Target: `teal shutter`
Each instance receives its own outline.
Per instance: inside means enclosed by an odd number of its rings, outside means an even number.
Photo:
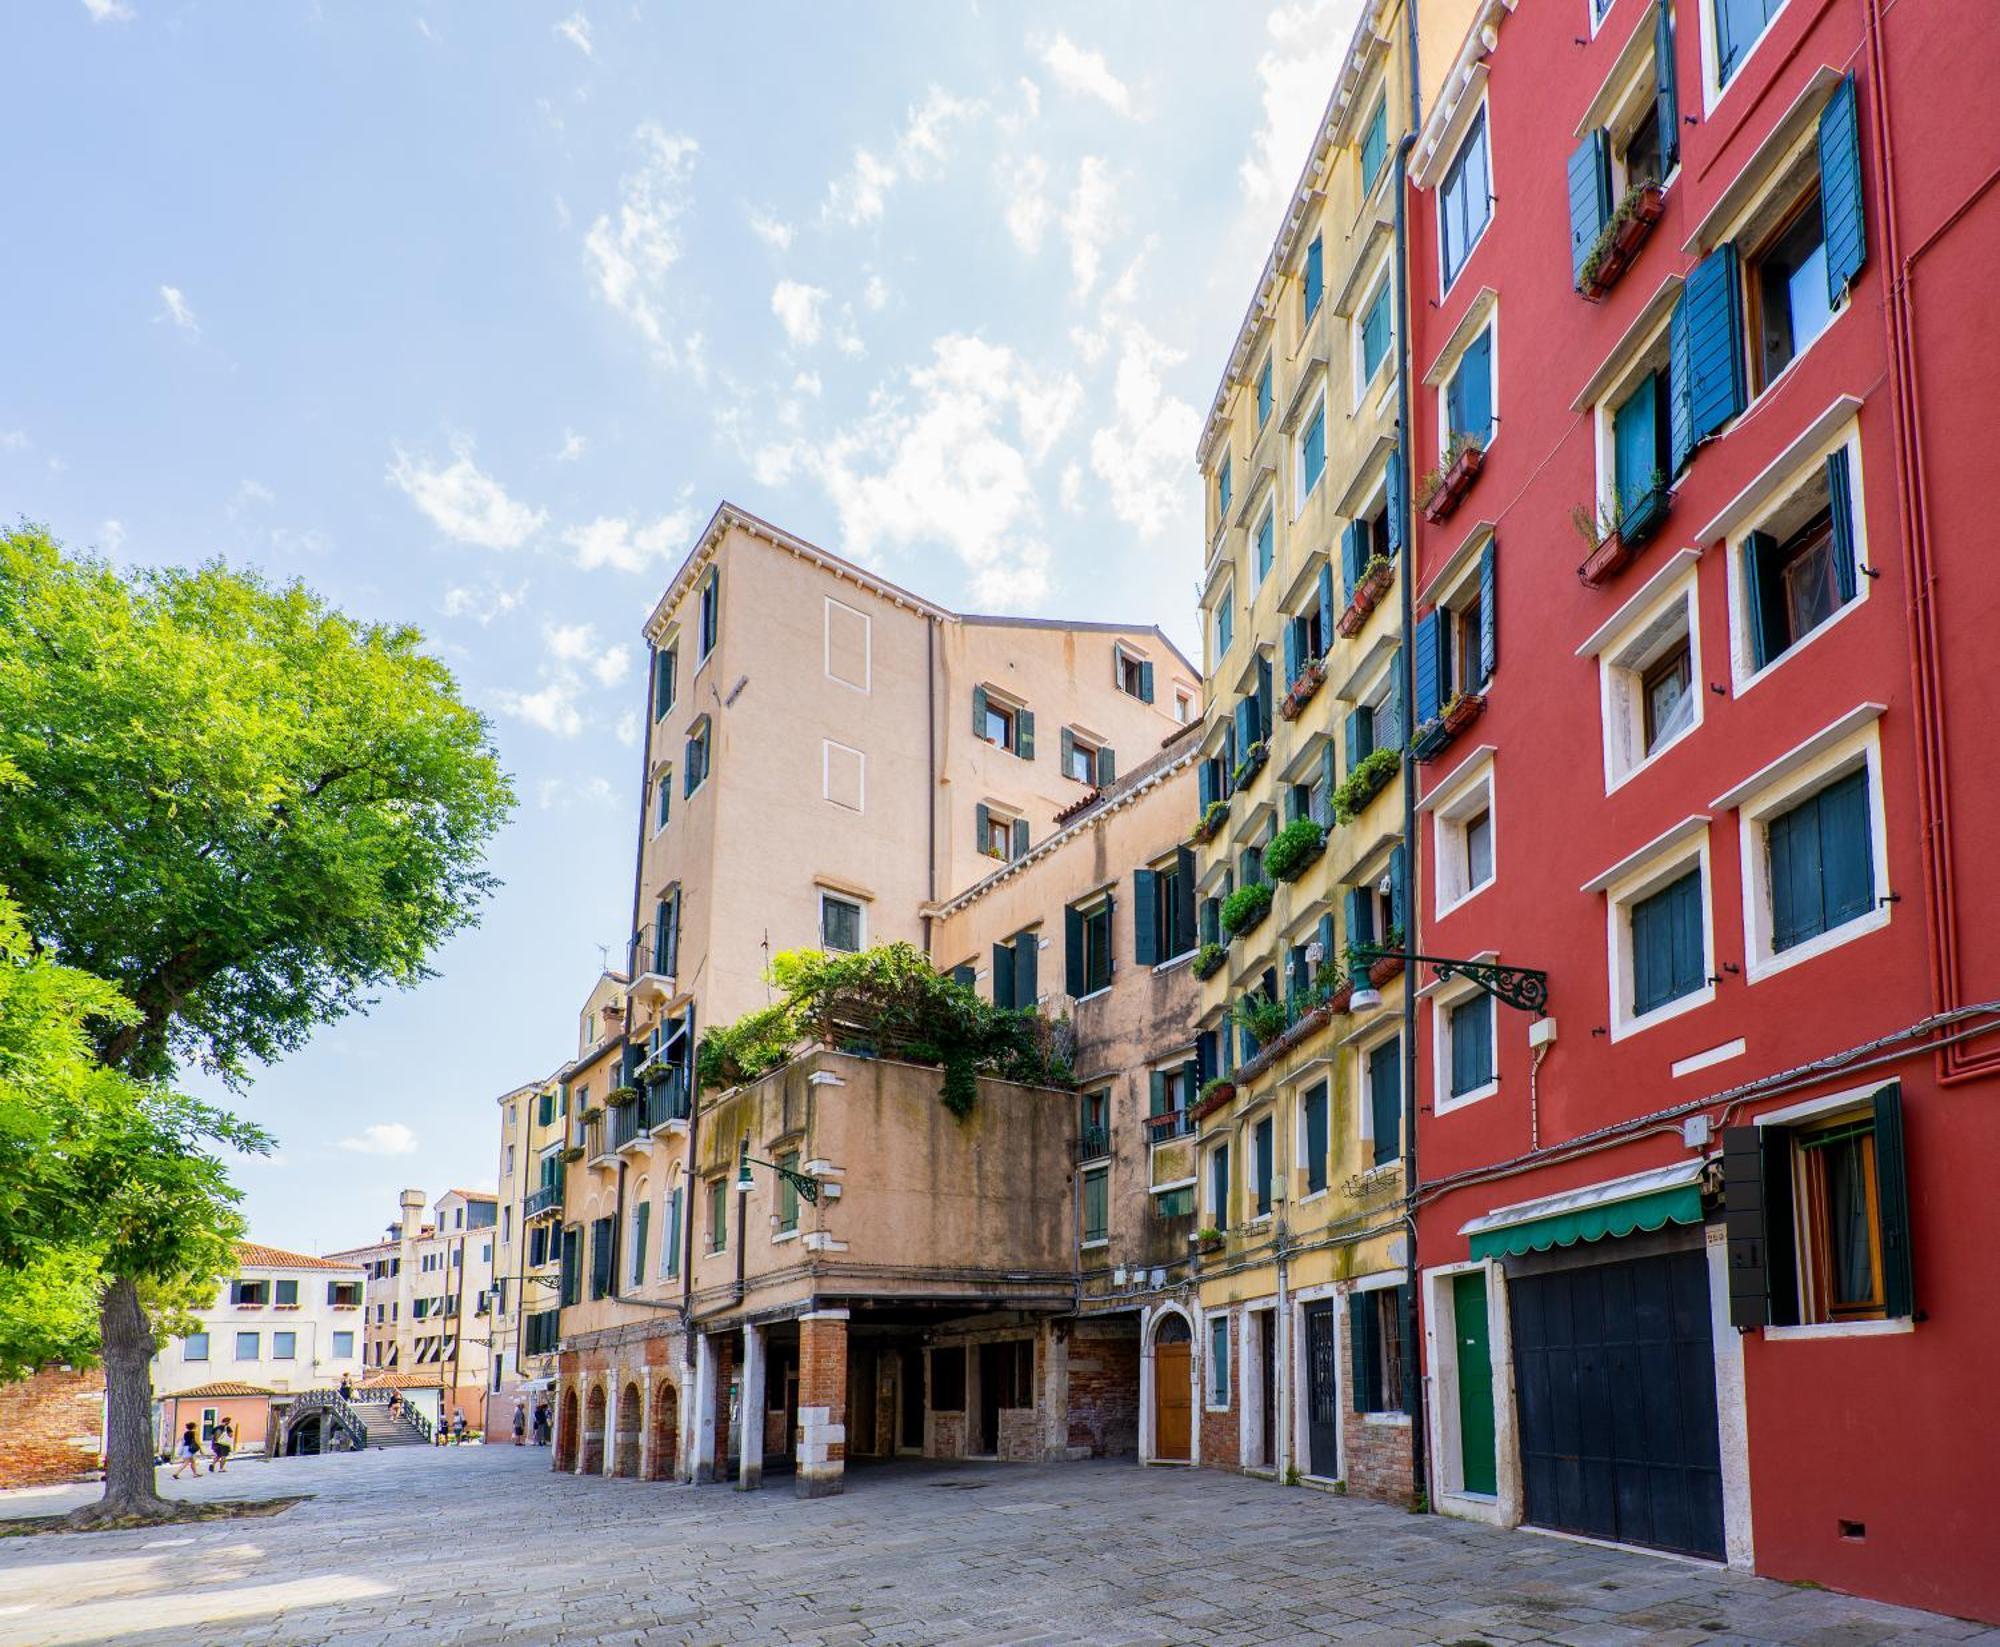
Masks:
[[[1821,206],[1829,304],[1838,303],[1865,262],[1866,248],[1855,81],[1851,72],[1841,80],[1821,113],[1818,130],[1818,147],[1821,176]]]
[[[974,735],[982,739],[986,737],[987,698],[983,686],[975,686],[972,695],[972,714]]]
[[[1166,1071],[1156,1069],[1149,1072],[1149,1116],[1158,1116],[1166,1113],[1166,1092],[1165,1087]]]
[[[1256,715],[1256,699],[1250,695],[1238,700],[1235,715],[1238,749],[1237,756],[1239,762],[1246,757],[1250,748],[1258,739]]]
[[[977,803],[975,809],[976,850],[983,855],[989,850],[990,822],[990,810],[985,803]]]
[[[1364,548],[1366,536],[1365,523],[1357,520],[1348,523],[1342,534],[1342,563],[1345,593],[1351,601],[1361,580],[1365,559]]]
[[[1854,599],[1857,591],[1856,533],[1848,450],[1844,446],[1829,454],[1825,464],[1828,492],[1834,569],[1840,598],[1843,604]]]
[[[1037,1004],[1039,996],[1038,963],[1039,942],[1035,933],[1031,931],[1018,934],[1013,944],[1015,1005],[1023,1009],[1031,1009]]]
[[[1412,948],[1409,939],[1414,927],[1410,917],[1408,887],[1408,853],[1406,844],[1399,840],[1392,848],[1389,861],[1389,875],[1391,883],[1391,918],[1393,927],[1403,935],[1405,950]]]
[[[1373,751],[1372,730],[1372,713],[1366,705],[1349,712],[1345,719],[1346,770],[1349,774]]]
[[[1284,678],[1288,692],[1297,680],[1299,673],[1299,619],[1287,618],[1283,625],[1283,644]]]
[[[1488,443],[1492,433],[1492,331],[1489,327],[1465,348],[1447,393],[1447,405],[1451,424],[1450,435],[1455,438],[1462,435],[1481,445]]]
[[[1790,948],[1813,932],[1807,909],[1817,904],[1818,871],[1816,820],[1803,820],[1808,827],[1802,827],[1802,808],[1771,818],[1765,828],[1773,919],[1772,945],[1775,952]]]
[[[1435,610],[1417,620],[1414,641],[1416,703],[1414,719],[1417,727],[1425,726],[1437,718],[1441,705],[1441,673],[1442,655],[1441,614]]]
[[[1268,658],[1260,656],[1258,660],[1258,680],[1256,698],[1259,738],[1267,737],[1274,726],[1273,701],[1273,671]]]
[[[1349,1314],[1351,1367],[1350,1390],[1352,1409],[1359,1414],[1379,1410],[1377,1369],[1378,1355],[1375,1339],[1375,1311],[1372,1297],[1366,1293],[1356,1292],[1349,1295]]]
[[[1332,573],[1330,564],[1321,564],[1318,575],[1318,606],[1320,622],[1319,646],[1322,657],[1330,652],[1335,638],[1334,622]]]
[[[1403,544],[1404,509],[1406,502],[1403,449],[1400,444],[1390,452],[1386,467],[1385,502],[1386,516],[1385,523],[1388,554],[1393,557],[1399,555]]]
[[[1864,768],[1821,790],[1815,804],[1822,881],[1818,929],[1826,931],[1866,914],[1874,905],[1873,863],[1868,808],[1867,774]]]
[[[1480,655],[1482,676],[1481,691],[1489,684],[1497,666],[1497,543],[1489,540],[1482,552],[1480,570]]]
[[[1074,770],[1073,761],[1075,746],[1074,734],[1068,727],[1064,727],[1060,734],[1061,775],[1068,778]]]
[[[1115,752],[1108,746],[1097,751],[1096,764],[1096,781],[1099,788],[1109,787],[1115,780]]]
[[[1370,194],[1380,176],[1387,156],[1387,95],[1378,103],[1362,140],[1360,155],[1363,194]]]
[[[1149,661],[1142,661],[1140,667],[1140,699],[1149,704],[1154,703],[1154,665]]]
[[[1308,322],[1313,317],[1320,302],[1323,289],[1323,263],[1322,244],[1320,238],[1316,237],[1308,248],[1305,261],[1304,284],[1304,317]]]
[[[640,1201],[634,1210],[634,1228],[630,1286],[639,1287],[646,1279],[645,1259],[648,1241],[651,1206],[650,1201]]]
[[[1679,154],[1679,113],[1675,56],[1675,30],[1672,0],[1661,0],[1655,15],[1656,108],[1663,177],[1671,172]]]
[[[1344,897],[1348,942],[1351,947],[1370,947],[1376,943],[1373,902],[1366,887],[1351,887],[1346,889]]]
[[[1182,953],[1192,947],[1195,922],[1195,902],[1196,860],[1194,852],[1185,845],[1176,850],[1176,874],[1174,886],[1173,936],[1174,954]]]
[[[1197,771],[1198,779],[1198,803],[1201,814],[1205,816],[1209,806],[1219,799],[1213,757],[1200,761]],[[1068,752],[1066,748],[1065,753],[1065,773],[1068,769]]]
[[[1065,991],[1074,998],[1088,993],[1083,967],[1083,920],[1080,911],[1072,905],[1065,908]]]
[[[992,946],[992,963],[993,1005],[1001,1009],[1012,1009],[1016,1006],[1015,991],[1015,958],[1012,944],[1002,943]]]
[[[1133,871],[1134,915],[1134,959],[1136,964],[1150,966],[1158,962],[1156,874],[1150,869],[1143,868]]]
[[[1879,1228],[1885,1313],[1890,1320],[1914,1315],[1914,1272],[1911,1239],[1907,1160],[1898,1083],[1891,1083],[1875,1091],[1873,1100]]]
[[[1681,301],[1685,304],[1688,341],[1688,393],[1691,437],[1695,445],[1708,438],[1742,410],[1745,403],[1745,362],[1738,254],[1733,244],[1725,244],[1698,263],[1687,275]]]
[[[1321,959],[1319,965],[1319,975],[1323,978],[1332,976],[1339,970],[1334,963],[1338,950],[1334,918],[1329,911],[1321,915],[1317,928],[1316,935],[1321,951]]]
[[[1316,1084],[1307,1094],[1305,1109],[1305,1123],[1308,1179],[1308,1193],[1314,1193],[1326,1189],[1328,1148],[1328,1096],[1325,1084]]]
[[[968,989],[974,988],[976,980],[976,970],[972,964],[968,963],[952,967],[949,975],[952,982]]]
[[[1333,822],[1333,794],[1338,782],[1336,749],[1334,740],[1330,734],[1322,746],[1321,754],[1322,780],[1326,794],[1325,806],[1326,816],[1318,821],[1329,827]]]
[[[1400,1041],[1392,1041],[1373,1050],[1369,1058],[1369,1097],[1373,1141],[1372,1164],[1379,1166],[1394,1161],[1401,1152],[1402,1075]]]
[[[1022,760],[1033,761],[1035,746],[1034,740],[1035,724],[1033,712],[1024,708],[1018,712],[1016,720],[1016,754]]]
[[[1771,643],[1773,639],[1767,609],[1772,592],[1765,591],[1763,574],[1765,561],[1775,548],[1775,540],[1767,533],[1754,531],[1746,535],[1741,552],[1753,663],[1753,667],[1761,669],[1775,654]]]
[[[1613,414],[1615,512],[1620,517],[1651,491],[1657,460],[1657,374],[1644,380]]]
[[[1580,287],[1586,259],[1611,212],[1609,146],[1606,132],[1602,128],[1590,131],[1569,157],[1567,168],[1569,212],[1573,281]]]
[[[1202,943],[1218,943],[1220,939],[1219,916],[1219,900],[1213,897],[1207,897],[1201,900],[1199,912],[1199,938]]]
[[[1669,334],[1669,450],[1672,472],[1677,475],[1684,471],[1691,458],[1694,442],[1690,393],[1690,355],[1691,347],[1685,287],[1676,300],[1670,315]]]
[[[1024,818],[1018,818],[1013,821],[1012,830],[1012,857],[1018,859],[1026,855],[1030,845],[1028,821]]]

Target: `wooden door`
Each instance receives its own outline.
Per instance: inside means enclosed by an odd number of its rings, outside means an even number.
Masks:
[[[1162,1323],[1154,1348],[1154,1457],[1161,1460],[1187,1462],[1191,1457],[1192,1398],[1191,1391],[1191,1347],[1187,1325],[1176,1317]]]
[[[1462,1485],[1465,1492],[1491,1495],[1497,1492],[1496,1443],[1486,1277],[1483,1271],[1470,1271],[1453,1277],[1453,1294]]]
[[[1305,1311],[1308,1384],[1308,1462],[1311,1475],[1330,1480],[1339,1479],[1339,1432],[1341,1420],[1337,1384],[1338,1351],[1337,1326],[1333,1300],[1321,1300],[1308,1304]]]

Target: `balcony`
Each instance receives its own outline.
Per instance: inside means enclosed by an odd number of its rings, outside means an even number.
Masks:
[[[559,1213],[563,1207],[564,1193],[564,1180],[560,1176],[551,1182],[542,1185],[532,1191],[524,1198],[522,1215],[524,1222]]]
[[[1145,1122],[1149,1144],[1157,1144],[1191,1134],[1195,1129],[1191,1111],[1184,1107],[1148,1117]]]
[[[1080,1163],[1095,1160],[1111,1154],[1111,1133],[1108,1126],[1092,1126],[1081,1129],[1077,1142],[1077,1158]]]

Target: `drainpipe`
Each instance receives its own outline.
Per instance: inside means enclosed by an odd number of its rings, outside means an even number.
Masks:
[[[1403,566],[1400,580],[1402,785],[1405,867],[1404,952],[1418,950],[1417,764],[1412,752],[1410,719],[1414,704],[1415,550],[1410,504],[1413,461],[1408,216],[1408,161],[1423,124],[1416,0],[1403,0],[1410,102],[1410,125],[1396,148],[1394,235],[1397,318],[1397,412],[1401,483],[1390,505],[1400,513]],[[1423,1389],[1418,1352],[1418,1292],[1420,1281],[1415,1212],[1418,1177],[1417,1132],[1416,979],[1413,967],[1406,962],[1403,975],[1402,1026],[1404,1232],[1406,1245],[1406,1275],[1401,1325],[1404,1408],[1410,1419],[1412,1495],[1415,1500],[1428,1503]]]
[[[1295,1426],[1288,1282],[1289,1233],[1284,1216],[1284,1202],[1275,1207],[1275,1244],[1277,1269],[1276,1313],[1274,1354],[1276,1361],[1273,1406],[1277,1411],[1266,1418],[1277,1426],[1273,1454],[1279,1484],[1288,1482],[1291,1463],[1291,1445]]]
[[[937,898],[937,855],[938,727],[936,705],[936,657],[939,623],[935,617],[928,617],[927,624],[926,688],[927,692],[927,906],[934,906]],[[926,914],[922,921],[923,947],[926,959],[932,956],[933,916]]]

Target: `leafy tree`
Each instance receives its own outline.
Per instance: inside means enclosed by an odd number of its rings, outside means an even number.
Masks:
[[[139,1083],[126,1136],[105,1135],[100,1167],[112,1183],[119,1149],[150,1171],[209,1140],[249,1138],[222,1112],[165,1095],[161,1084],[191,1061],[240,1086],[251,1066],[299,1048],[315,1028],[367,1007],[376,991],[423,981],[434,949],[471,923],[493,883],[482,867],[484,850],[513,804],[485,724],[413,628],[358,622],[296,583],[282,587],[219,565],[121,575],[99,561],[67,555],[37,527],[0,533],[0,771],[13,779],[0,805],[0,880],[18,901],[32,950],[115,987],[127,1006],[98,1003],[88,1014],[103,1070]],[[161,1217],[108,1253],[101,1322],[111,1420],[107,1490],[136,1507],[151,1489],[151,1443],[122,1419],[146,1411],[152,1334],[140,1286],[179,1265],[165,1223],[198,1210],[199,1195],[158,1201]],[[230,1265],[220,1233],[210,1280]]]

